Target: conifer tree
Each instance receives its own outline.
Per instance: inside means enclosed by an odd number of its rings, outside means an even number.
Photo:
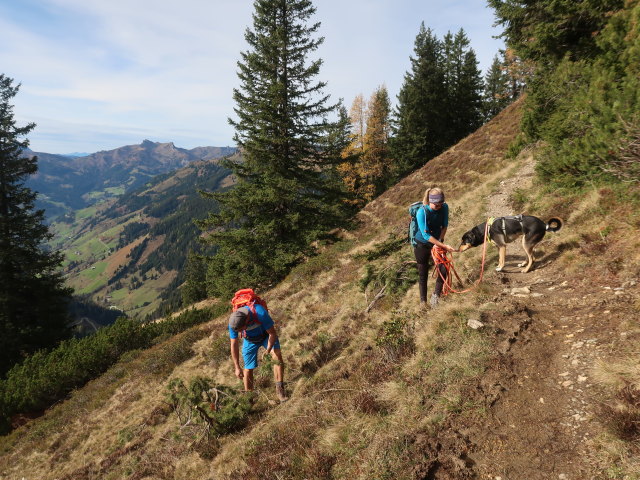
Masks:
[[[207,295],[206,288],[206,269],[205,260],[203,256],[197,254],[193,251],[189,251],[185,267],[185,281],[181,290],[182,305],[185,306],[199,301],[205,299]]]
[[[392,143],[393,155],[395,159],[395,178],[399,177],[422,165],[442,151],[437,141],[442,123],[442,100],[444,92],[444,75],[442,45],[433,32],[422,23],[414,45],[414,56],[410,58],[411,70],[405,74],[404,83],[398,95],[398,104],[394,113],[393,125],[394,137]]]
[[[369,103],[366,130],[364,137],[364,147],[360,167],[364,181],[363,197],[368,202],[381,193],[387,185],[391,168],[391,161],[389,149],[390,125],[390,102],[386,86],[382,86],[373,93]]]
[[[356,196],[350,201],[357,206],[362,202],[357,198],[357,194],[360,190],[362,181],[358,166],[364,152],[364,137],[366,129],[367,114],[367,110],[363,95],[361,93],[355,97],[348,115],[350,132],[348,135],[348,144],[341,153],[341,156],[344,161],[338,167],[338,171],[341,176],[347,190]]]
[[[398,106],[394,114],[394,137],[392,143],[392,150],[395,161],[396,178],[422,165],[482,125],[482,94],[483,82],[476,57],[463,30],[454,35],[448,32],[441,42],[433,33],[422,24],[414,46],[415,58],[411,58],[411,71],[406,74],[404,83],[398,96]]]
[[[280,278],[306,253],[310,252],[310,245],[319,235],[340,224],[345,215],[342,186],[336,167],[341,161],[340,153],[347,144],[348,121],[339,111],[340,104],[331,104],[324,92],[325,82],[316,80],[323,60],[309,58],[323,41],[323,37],[315,38],[320,23],[309,23],[316,9],[310,0],[256,0],[254,4],[253,27],[247,30],[245,36],[249,49],[241,54],[238,70],[240,85],[233,93],[237,118],[229,121],[235,128],[235,140],[242,153],[242,160],[226,162],[237,178],[236,186],[228,192],[212,195],[220,203],[220,213],[211,216],[199,225],[210,233],[209,239],[219,250],[211,260],[207,276],[209,292],[215,295],[225,295],[237,288],[250,285],[256,287],[265,286]],[[329,117],[336,114],[339,120],[330,122]]]
[[[509,81],[504,63],[496,54],[490,68],[485,77],[484,100],[484,115],[486,120],[489,120],[499,113],[510,103],[512,99]]]
[[[483,83],[475,53],[470,47],[470,42],[463,29],[459,29],[455,36],[448,32],[444,39],[445,92],[446,91],[441,108],[444,120],[441,125],[442,129],[439,136],[439,149],[443,151],[477,129],[482,123],[482,95]]]
[[[349,145],[342,152],[343,159],[347,160],[338,167],[347,189],[355,196],[353,203],[360,206],[369,201],[382,192],[387,185],[392,167],[389,151],[390,127],[390,102],[386,86],[381,86],[372,95],[366,107],[362,95],[358,95],[353,103],[350,116],[350,121],[352,128]]]
[[[4,372],[25,355],[51,345],[69,335],[67,305],[71,291],[64,287],[63,279],[59,271],[62,259],[60,253],[45,251],[44,243],[52,237],[44,223],[44,210],[34,210],[36,193],[24,186],[27,177],[37,171],[37,157],[23,157],[23,151],[28,145],[28,140],[22,139],[36,126],[32,122],[20,128],[16,125],[10,100],[18,93],[19,86],[13,86],[13,80],[0,73],[0,374]]]
[[[625,0],[558,0],[551,2],[547,0],[488,0],[488,4],[495,9],[498,24],[505,26],[502,36],[507,39],[508,46],[513,47],[521,58],[534,61],[541,67],[552,65],[567,56],[572,60],[596,56],[599,51],[596,40],[597,34],[603,27],[612,13],[622,8],[625,4]]]

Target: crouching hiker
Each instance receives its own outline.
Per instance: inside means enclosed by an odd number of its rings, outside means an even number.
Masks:
[[[234,364],[236,377],[243,379],[245,391],[253,390],[254,382],[253,371],[258,365],[258,351],[261,346],[266,349],[266,354],[270,354],[274,360],[274,377],[277,395],[280,402],[287,401],[284,386],[284,364],[280,348],[279,340],[265,302],[261,299],[250,289],[244,289],[237,292],[232,301],[234,311],[229,318],[229,328],[231,356]],[[245,369],[241,369],[239,359],[239,338],[243,338],[242,353]]]

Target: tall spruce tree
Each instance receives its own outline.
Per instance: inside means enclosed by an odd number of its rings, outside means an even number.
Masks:
[[[241,60],[238,64],[240,85],[233,93],[237,118],[230,121],[236,131],[234,139],[242,152],[242,160],[225,163],[236,175],[237,183],[229,192],[211,195],[220,203],[220,212],[199,224],[210,233],[209,241],[218,247],[218,252],[210,262],[207,278],[210,294],[225,295],[234,289],[251,285],[255,287],[265,286],[282,277],[310,248],[310,244],[321,234],[338,225],[344,217],[345,203],[342,198],[342,183],[336,171],[337,164],[341,162],[340,153],[348,143],[348,119],[340,111],[340,104],[329,104],[329,96],[323,93],[325,82],[316,80],[323,60],[309,58],[323,41],[322,37],[314,38],[321,24],[308,22],[316,11],[310,0],[256,0],[254,4],[253,29],[247,29],[245,36],[249,49],[241,54]],[[337,115],[338,121],[330,121],[329,117]]]
[[[443,43],[445,76],[445,93],[441,107],[443,119],[439,140],[440,151],[444,150],[477,129],[482,123],[482,98],[483,82],[474,51],[470,47],[470,42],[462,28],[453,36],[450,32],[445,35]]]
[[[398,106],[395,112],[393,124],[395,134],[392,143],[393,156],[396,160],[396,176],[401,176],[422,165],[482,125],[482,93],[483,83],[475,53],[470,47],[469,40],[462,29],[455,35],[447,33],[441,42],[430,29],[425,29],[423,23],[416,38],[414,50],[415,58],[411,57],[411,71],[406,74],[404,83],[398,96]]]
[[[506,68],[505,63],[496,55],[485,77],[484,100],[484,115],[486,120],[489,120],[502,111],[512,100],[510,81]]]
[[[23,151],[28,145],[28,139],[21,140],[36,126],[32,122],[20,128],[16,125],[10,100],[18,93],[19,85],[13,87],[13,80],[0,73],[0,374],[4,372],[25,355],[54,344],[69,335],[67,306],[71,291],[65,287],[59,270],[62,258],[59,253],[46,251],[43,244],[52,237],[44,223],[44,210],[34,210],[36,193],[24,186],[25,179],[37,171],[37,157],[23,157]]]
[[[394,113],[393,126],[394,134],[392,144],[393,155],[395,159],[395,177],[399,177],[422,165],[441,152],[441,146],[437,143],[442,123],[442,103],[444,92],[444,75],[442,45],[433,32],[422,23],[414,45],[414,56],[410,58],[411,70],[405,74],[404,83],[398,95],[398,104]]]

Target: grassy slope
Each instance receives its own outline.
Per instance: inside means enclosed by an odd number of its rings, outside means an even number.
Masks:
[[[517,131],[519,112],[516,105],[368,205],[360,214],[361,227],[293,271],[287,279],[265,295],[279,324],[291,398],[284,406],[268,406],[265,400],[274,398],[268,366],[257,369],[260,396],[249,426],[238,433],[207,441],[193,425],[182,426],[164,401],[168,380],[205,375],[222,384],[237,386],[227,354],[226,318],[219,318],[144,352],[132,354],[94,382],[0,442],[0,477],[9,479],[224,478],[469,478],[473,469],[467,455],[472,449],[478,460],[491,457],[491,449],[478,440],[474,450],[469,444],[475,427],[485,424],[488,431],[499,428],[493,415],[506,384],[516,392],[519,386],[504,363],[506,357],[529,364],[531,359],[508,351],[534,320],[541,325],[551,322],[558,305],[540,306],[539,318],[518,300],[505,303],[499,294],[510,277],[488,272],[486,282],[473,293],[449,298],[436,311],[418,311],[416,284],[402,288],[402,277],[408,275],[405,263],[413,258],[408,246],[383,252],[380,243],[405,236],[408,204],[421,198],[426,186],[444,186],[451,209],[450,242],[455,244],[465,230],[484,220],[486,199],[501,189],[501,183],[514,176],[530,158],[526,153],[515,160],[505,160],[504,153]],[[540,275],[575,271],[589,275],[603,260],[583,253],[595,244],[584,237],[604,226],[592,220],[595,209],[609,193],[595,190],[589,198],[537,197],[533,191],[518,191],[516,198],[543,219],[558,214],[569,220],[565,236],[549,237],[540,253],[553,260],[551,270],[540,270]],[[373,279],[363,293],[361,281],[369,264],[381,278],[397,278],[399,287],[379,300],[365,313],[382,284]],[[481,251],[456,256],[456,266],[464,279],[477,278]],[[607,279],[640,274],[638,253],[631,254]],[[480,331],[468,329],[466,320],[478,317],[496,326]],[[608,225],[610,232],[626,233],[638,227],[623,221]],[[623,446],[617,455],[593,460],[594,470],[625,455]],[[614,245],[618,251],[638,252],[633,242]],[[639,329],[629,320],[627,339],[632,342]],[[638,343],[626,343],[618,349],[629,352]],[[496,251],[489,250],[489,265],[496,264]],[[374,260],[366,261],[362,254],[378,252]],[[638,313],[639,304],[624,307]],[[594,425],[592,435],[604,430]],[[576,303],[583,292],[577,287]],[[476,473],[485,472],[479,463]]]

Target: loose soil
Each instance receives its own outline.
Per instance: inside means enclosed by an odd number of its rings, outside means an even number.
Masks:
[[[518,240],[508,246],[505,272],[491,272],[495,265],[487,265],[486,281],[502,291],[491,300],[501,308],[477,316],[494,338],[495,356],[480,383],[469,388],[469,399],[487,413],[470,418],[461,415],[455,418],[438,438],[438,460],[418,469],[417,478],[438,479],[546,480],[550,479],[575,480],[602,478],[594,461],[595,440],[605,429],[599,419],[602,392],[592,379],[592,369],[598,361],[606,362],[631,332],[624,331],[625,320],[634,315],[633,302],[638,296],[637,280],[620,283],[612,273],[597,271],[567,273],[554,259],[554,254],[541,255],[531,272],[524,275],[516,265],[526,258]],[[498,192],[487,197],[487,216],[498,216],[513,213],[508,200],[515,189],[528,185],[533,175],[533,161],[529,162],[516,176],[500,183]],[[537,251],[545,251],[543,242]]]

